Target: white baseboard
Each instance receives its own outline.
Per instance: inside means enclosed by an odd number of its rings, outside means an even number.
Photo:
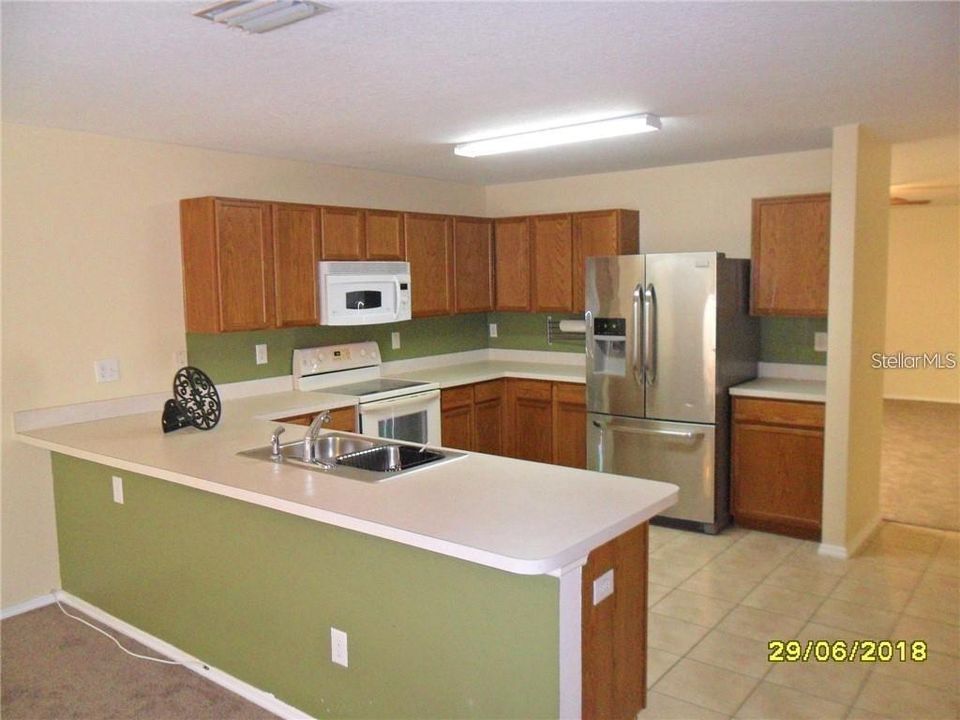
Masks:
[[[878,513],[846,546],[821,543],[818,548],[818,554],[823,556],[841,559],[848,559],[855,556],[870,540],[879,529],[883,521],[882,515]]]
[[[49,605],[54,603],[54,596],[52,593],[33,598],[29,600],[4,608],[0,612],[0,619],[5,620],[20,614]]]
[[[278,699],[273,695],[257,688],[192,656],[176,647],[60,589],[48,597],[51,604],[55,597],[62,603],[76,609],[103,624],[127,636],[169,659],[188,664],[184,666],[208,680],[281,717],[293,720],[313,720],[311,716],[296,708]]]

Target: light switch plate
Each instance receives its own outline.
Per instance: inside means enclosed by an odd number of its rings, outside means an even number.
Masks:
[[[266,344],[258,344],[255,346],[256,362],[259,365],[267,364],[268,360],[268,352]]]
[[[814,339],[814,350],[817,352],[827,352],[828,340],[828,334],[825,332],[815,332]]]
[[[121,476],[112,476],[112,486],[113,500],[115,503],[122,504],[124,503],[123,492],[123,481]]]
[[[401,348],[400,333],[398,332],[391,332],[391,348],[395,350]]]
[[[593,585],[593,604],[597,605],[605,599],[614,594],[614,570],[611,569],[606,572],[594,580]]]
[[[494,338],[498,337],[498,328],[496,323],[489,323],[489,337]]]

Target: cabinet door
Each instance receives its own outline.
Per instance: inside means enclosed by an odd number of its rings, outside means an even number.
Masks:
[[[443,446],[471,451],[475,449],[473,441],[474,431],[473,387],[468,385],[441,390],[441,437]]]
[[[554,464],[586,469],[586,416],[585,385],[570,383],[555,383],[553,400],[554,454],[553,460]]]
[[[319,212],[316,207],[304,205],[273,204],[273,246],[275,262],[276,306],[276,323],[277,327],[310,326],[318,324],[317,301],[317,263],[319,256]]]
[[[407,258],[410,265],[412,290],[412,315],[417,317],[452,314],[454,306],[452,287],[453,254],[452,231],[452,219],[447,216],[406,213],[403,219]]]
[[[336,408],[329,411],[331,419],[330,423],[324,426],[325,429],[356,433],[358,432],[357,413],[357,409],[354,405],[341,408]]]
[[[363,210],[354,208],[330,207],[321,207],[321,234],[322,256],[323,260],[359,260],[365,257]]]
[[[529,221],[527,217],[499,219],[494,222],[495,234],[495,258],[496,309],[504,311],[529,311],[531,307],[531,267]]]
[[[573,263],[572,272],[573,308],[575,312],[584,312],[585,261],[587,257],[635,254],[638,250],[638,213],[634,211],[614,209],[573,214]]]
[[[573,310],[572,274],[572,220],[569,214],[537,216],[531,218],[533,307],[534,311],[555,311],[568,312]]]
[[[372,260],[404,260],[406,256],[403,233],[403,217],[401,212],[378,210],[364,210],[366,253],[366,258]]]
[[[493,262],[493,221],[477,218],[467,218],[459,217],[454,219],[454,260],[455,268],[454,281],[456,302],[455,307],[457,313],[485,312],[493,310],[494,304]]]
[[[757,199],[753,200],[751,310],[754,315],[822,316],[827,315],[829,247],[830,194]]]
[[[546,463],[552,463],[553,450],[552,383],[548,381],[509,379],[507,386],[507,422],[508,454],[514,457]]]
[[[216,233],[219,297],[220,331],[266,329],[274,326],[274,271],[270,204],[238,200],[216,200]]]
[[[474,388],[474,450],[483,453],[498,455],[503,455],[504,393],[504,380],[495,380],[476,384]]]

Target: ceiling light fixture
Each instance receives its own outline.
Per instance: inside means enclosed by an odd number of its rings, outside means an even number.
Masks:
[[[652,114],[633,115],[540,130],[458,144],[454,148],[454,154],[466,157],[474,157],[511,152],[634,134],[659,130],[661,126],[660,118]]]
[[[251,33],[263,33],[299,21],[330,9],[307,0],[227,0],[197,11],[194,15]]]

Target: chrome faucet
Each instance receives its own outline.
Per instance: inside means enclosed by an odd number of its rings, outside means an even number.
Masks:
[[[273,432],[271,439],[271,459],[275,461],[281,461],[282,457],[280,445],[280,435],[285,432],[285,428],[282,426],[277,426]]]
[[[315,452],[315,443],[317,439],[322,425],[327,424],[332,420],[328,411],[323,411],[315,416],[308,429],[304,437],[303,450],[303,461],[307,463],[312,463],[316,461]]]

